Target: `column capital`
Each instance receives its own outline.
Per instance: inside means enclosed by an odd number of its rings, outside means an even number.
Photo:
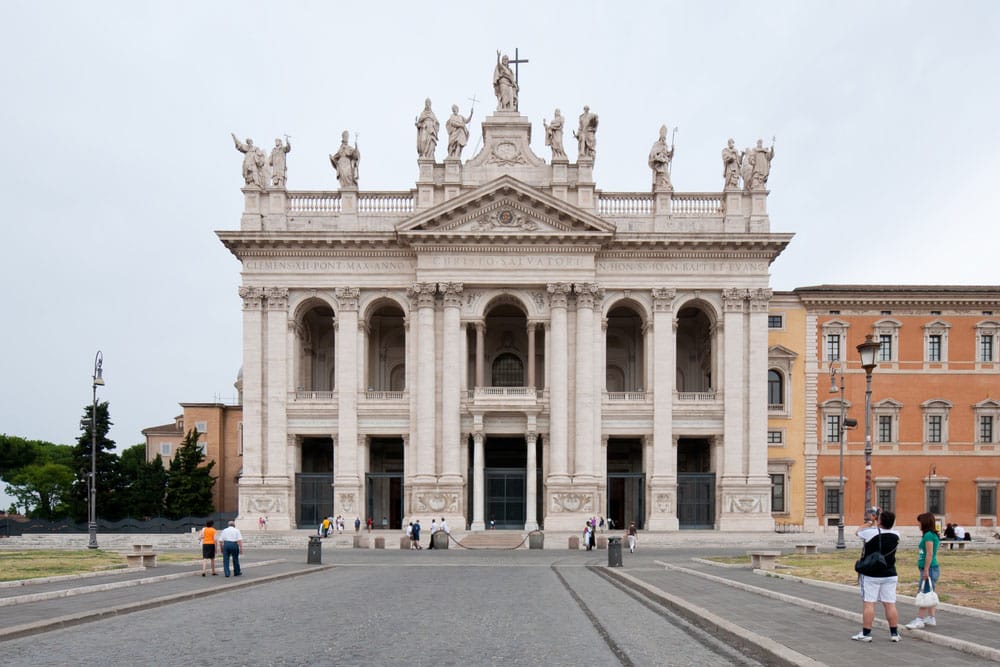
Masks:
[[[413,283],[407,291],[407,294],[413,306],[419,308],[433,308],[435,302],[437,283]]]
[[[770,299],[772,298],[773,294],[772,290],[768,288],[759,288],[750,291],[750,312],[767,312]]]
[[[265,296],[267,300],[267,310],[286,310],[288,301],[288,289],[280,287],[269,287],[264,289]]]
[[[673,302],[676,296],[676,290],[672,288],[652,288],[651,293],[653,301],[653,308],[654,312],[668,312],[672,310]]]
[[[530,430],[525,432],[525,439],[527,444],[533,444],[537,442],[537,432]]]
[[[537,320],[527,320],[526,329],[529,334],[534,332],[537,328],[540,323],[541,322]]]
[[[451,307],[457,308],[461,306],[463,290],[463,283],[457,282],[444,282],[438,284],[438,291],[443,294],[444,307],[448,308]]]
[[[595,303],[603,299],[604,294],[604,290],[595,283],[575,283],[573,287],[576,298],[577,308],[585,308],[592,309]]]
[[[549,295],[550,308],[566,308],[570,292],[572,287],[570,283],[561,283],[551,283],[547,285],[547,291]]]
[[[743,312],[745,307],[745,302],[750,296],[750,290],[739,288],[727,288],[722,290],[722,296],[723,300],[724,312],[735,312],[733,313]]]
[[[360,294],[360,289],[355,287],[339,287],[334,290],[337,301],[341,310],[350,311],[357,311]]]
[[[264,296],[264,289],[260,287],[241,286],[238,293],[243,302],[243,310],[258,310],[262,307]]]

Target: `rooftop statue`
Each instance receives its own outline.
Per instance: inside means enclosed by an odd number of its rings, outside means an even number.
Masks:
[[[290,136],[286,135],[284,144],[280,138],[275,138],[275,146],[272,150],[269,159],[269,164],[271,168],[273,186],[283,188],[286,182],[286,154],[291,151]]]
[[[751,175],[750,189],[757,190],[765,189],[769,174],[771,162],[774,156],[774,138],[772,138],[772,144],[770,148],[764,148],[762,139],[758,139],[756,146],[753,150],[753,165]]]
[[[231,133],[236,149],[244,154],[242,169],[242,174],[244,178],[246,186],[255,186],[263,189],[265,187],[264,174],[264,169],[266,161],[266,156],[263,150],[259,146],[255,146],[251,138],[247,138],[245,142],[240,142],[234,133]]]
[[[583,112],[579,118],[579,129],[573,133],[574,137],[578,140],[578,160],[581,158],[587,158],[594,159],[596,156],[596,132],[598,124],[598,115],[590,112],[589,106],[584,106]]]
[[[345,130],[342,134],[342,142],[337,152],[328,156],[336,172],[341,189],[348,188],[356,188],[358,183],[358,167],[360,159],[360,153],[356,145],[352,148],[349,144],[349,133]]]
[[[417,129],[417,152],[419,158],[425,158],[434,159],[436,146],[438,141],[439,122],[431,108],[431,101],[429,98],[425,100],[425,107],[418,117],[416,118],[415,125]]]
[[[518,85],[514,73],[509,66],[509,59],[507,55],[501,56],[500,51],[497,51],[497,63],[494,71],[493,80],[494,91],[498,101],[497,110],[502,111],[517,111]]]
[[[730,138],[727,143],[727,145],[722,151],[724,186],[724,190],[738,189],[739,185],[740,171],[740,152],[736,149],[734,140]]]
[[[452,114],[446,124],[446,128],[448,132],[448,159],[460,159],[462,151],[468,142],[469,134],[467,125],[471,120],[473,113],[471,109],[468,117],[463,117],[459,112],[459,106],[452,104]]]
[[[554,117],[551,123],[547,122],[543,118],[543,123],[545,130],[545,145],[551,147],[553,161],[568,159],[563,146],[563,137],[564,119],[559,109],[555,109]]]
[[[755,157],[751,148],[747,147],[740,155],[740,172],[744,185],[744,190],[748,192],[751,188],[753,169],[754,171],[754,161]]]
[[[664,124],[660,129],[658,139],[651,148],[648,159],[648,164],[653,172],[653,190],[671,190],[670,172],[674,148],[672,144],[668,146],[666,138],[667,134],[667,128]]]

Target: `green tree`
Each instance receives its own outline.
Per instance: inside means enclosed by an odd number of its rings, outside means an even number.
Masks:
[[[125,488],[126,505],[131,516],[141,518],[160,516],[163,512],[168,475],[159,454],[150,462],[146,462],[146,445],[141,443],[122,451],[120,458],[122,477]]]
[[[25,508],[25,513],[28,517],[51,520],[64,516],[67,512],[75,475],[71,468],[63,464],[46,462],[48,463],[27,465],[11,476],[6,492],[16,498],[19,504]]]
[[[15,436],[0,434],[0,478],[9,479],[9,475],[26,466],[35,462],[38,449],[34,446],[40,441],[31,441]]]
[[[108,402],[97,403],[96,420],[97,448],[96,465],[97,487],[96,506],[98,518],[110,520],[119,520],[125,516],[125,512],[119,459],[114,451],[115,443],[107,437],[111,425]],[[91,470],[92,417],[93,404],[85,406],[84,416],[81,422],[81,433],[73,450],[73,467],[76,477],[72,493],[71,514],[76,521],[86,521],[88,514],[88,483]]]
[[[199,432],[195,429],[190,429],[169,465],[166,500],[165,504],[167,516],[176,520],[186,516],[205,516],[214,512],[212,493],[216,478],[211,476],[211,471],[214,466],[214,461],[203,464],[206,458],[198,442]]]

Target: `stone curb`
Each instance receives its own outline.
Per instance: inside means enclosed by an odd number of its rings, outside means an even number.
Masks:
[[[668,593],[614,568],[600,567],[601,572],[618,579],[625,585],[662,604],[699,627],[721,638],[738,649],[752,644],[754,650],[748,651],[752,656],[755,652],[765,654],[767,664],[791,666],[821,666],[825,664],[762,635],[753,632],[684,599]]]
[[[333,569],[333,565],[316,565],[306,569],[270,575],[258,578],[226,583],[212,588],[173,594],[120,605],[104,609],[95,609],[20,625],[0,628],[0,642],[67,627],[105,618],[166,605],[173,603],[216,594],[234,589],[300,576],[328,569]]]
[[[0,598],[0,607],[12,606],[19,604],[43,601],[117,589],[164,582],[197,575],[201,571],[193,570],[182,572],[137,579],[126,580],[73,588],[14,596],[7,598]],[[275,560],[246,563],[243,568],[250,568],[281,563],[285,562],[284,558]],[[141,569],[145,570],[149,568],[132,568],[132,572]],[[69,575],[73,578],[77,575]]]
[[[753,586],[722,577],[659,561],[653,561],[668,570],[675,571],[723,584],[741,590],[834,616],[860,624],[862,620],[861,613],[853,612],[829,605]],[[988,659],[995,662],[1000,662],[1000,650],[967,641],[932,633],[914,631],[900,625],[899,632],[904,636],[917,639]],[[874,622],[881,628],[888,628],[885,621],[877,618]],[[760,571],[767,576],[775,573]]]

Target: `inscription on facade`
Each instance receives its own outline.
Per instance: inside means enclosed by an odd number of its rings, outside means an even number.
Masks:
[[[631,274],[636,273],[699,274],[726,274],[739,273],[748,274],[766,272],[768,268],[768,262],[742,262],[680,261],[663,260],[635,261],[599,260],[597,264],[598,271],[605,273],[612,273]]]
[[[589,268],[592,264],[589,258],[577,256],[547,255],[467,255],[431,256],[426,263],[429,268],[472,268],[476,269],[501,268]],[[424,264],[424,258],[421,258],[421,264]]]
[[[320,271],[336,273],[355,272],[406,272],[412,270],[412,266],[409,262],[386,260],[245,260],[245,267],[248,272],[309,272]]]

